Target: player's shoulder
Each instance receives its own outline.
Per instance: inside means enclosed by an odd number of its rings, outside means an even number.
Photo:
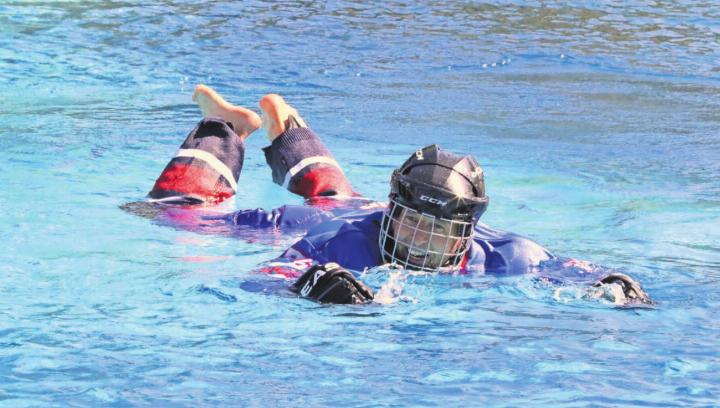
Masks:
[[[486,224],[478,222],[475,226],[474,231],[474,241],[484,241],[502,243],[507,242],[519,245],[539,245],[532,239],[516,233],[498,229],[491,227]]]
[[[497,270],[497,272],[516,273],[526,273],[529,267],[537,265],[541,262],[554,257],[548,250],[535,241],[522,235],[506,231],[495,229],[479,222],[475,229],[474,241],[481,247],[485,254],[485,265],[488,272],[492,270]]]

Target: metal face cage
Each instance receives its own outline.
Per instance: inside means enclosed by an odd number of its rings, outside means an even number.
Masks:
[[[474,223],[470,221],[437,217],[427,213],[420,212],[400,203],[396,200],[391,199],[389,207],[383,216],[379,238],[379,244],[384,261],[410,269],[430,272],[441,271],[453,272],[460,270],[464,257],[470,246],[470,242],[473,232]]]

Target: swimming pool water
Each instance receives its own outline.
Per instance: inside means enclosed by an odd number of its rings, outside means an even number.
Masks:
[[[13,406],[460,406],[715,406],[719,405],[720,312],[720,135],[720,10],[711,2],[544,2],[542,6],[521,2],[300,2],[72,1],[48,2],[8,0],[0,4],[0,226],[0,405]],[[659,303],[656,309],[618,309],[600,302],[562,297],[524,277],[414,277],[381,270],[366,279],[398,289],[387,305],[325,307],[283,294],[280,285],[250,272],[259,264],[278,255],[296,236],[250,241],[171,228],[121,211],[118,205],[141,199],[200,115],[190,98],[195,83],[209,84],[234,103],[256,108],[263,93],[279,92],[298,108],[338,158],[358,191],[380,201],[387,195],[389,173],[416,147],[435,142],[450,150],[474,154],[485,169],[490,207],[484,218],[489,225],[531,236],[557,254],[585,259],[634,275]],[[251,136],[236,207],[273,207],[302,201],[273,184],[261,151],[265,135]]]

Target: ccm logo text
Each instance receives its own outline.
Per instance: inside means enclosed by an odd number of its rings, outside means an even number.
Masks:
[[[431,197],[425,195],[421,195],[420,198],[421,201],[425,201],[436,205],[445,206],[447,203],[447,201],[443,201],[439,199]]]

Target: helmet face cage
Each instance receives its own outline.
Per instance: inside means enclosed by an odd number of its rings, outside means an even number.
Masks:
[[[385,262],[393,263],[409,269],[433,272],[441,270],[451,272],[458,271],[469,247],[469,242],[473,234],[474,223],[473,219],[450,219],[438,217],[424,212],[420,212],[401,203],[391,197],[390,204],[383,216],[379,238],[379,245]]]

